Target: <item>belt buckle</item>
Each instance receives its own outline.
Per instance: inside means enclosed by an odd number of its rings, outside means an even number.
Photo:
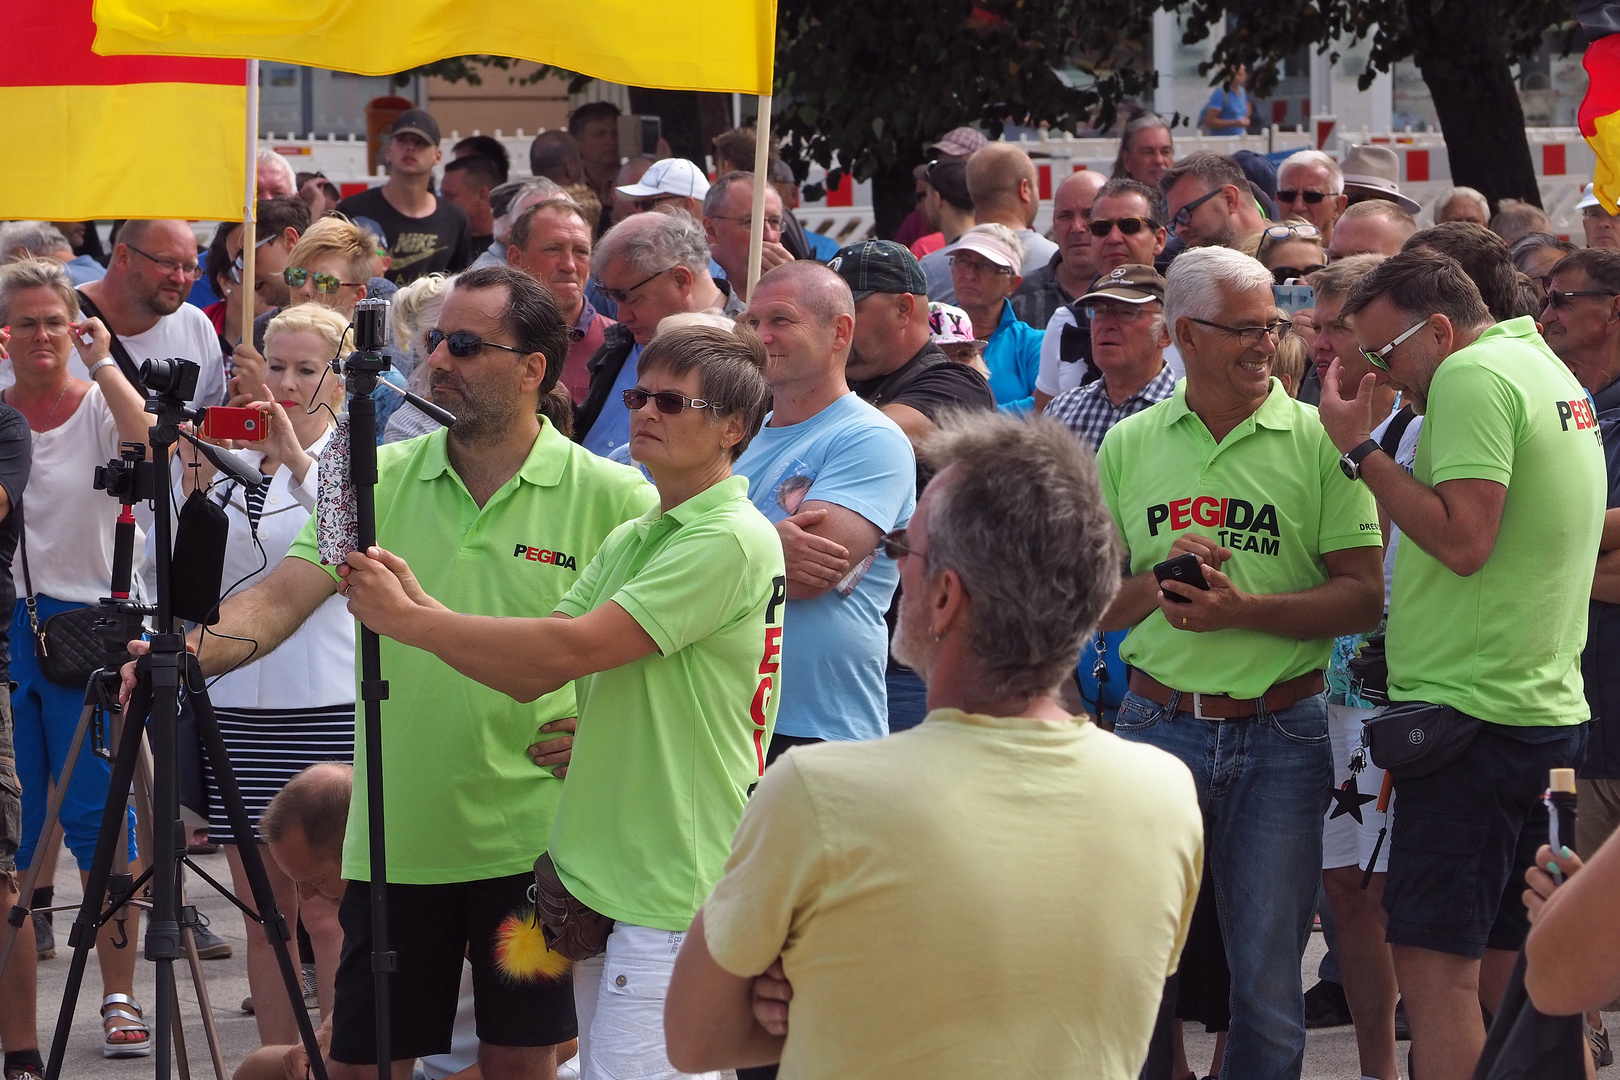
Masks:
[[[1205,715],[1202,710],[1202,700],[1205,695],[1197,692],[1192,692],[1191,695],[1193,703],[1192,715],[1201,720],[1215,720],[1220,718]]]

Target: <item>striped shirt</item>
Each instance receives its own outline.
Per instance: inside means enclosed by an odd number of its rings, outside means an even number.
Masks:
[[[1105,378],[1060,393],[1047,405],[1045,413],[1067,425],[1073,433],[1095,451],[1099,448],[1105,434],[1118,422],[1170,397],[1177,381],[1168,364],[1145,386],[1116,406],[1107,393]]]

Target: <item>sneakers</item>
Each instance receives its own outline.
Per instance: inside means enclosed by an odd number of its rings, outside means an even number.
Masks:
[[[199,958],[206,960],[231,958],[233,951],[232,945],[209,929],[209,918],[199,911],[196,916],[196,924],[193,928],[193,935]]]
[[[301,967],[301,976],[303,999],[307,1008],[318,1008],[318,988],[315,964],[305,962]]]
[[[1395,1034],[1397,1042],[1411,1040],[1411,1033],[1409,1023],[1404,1005],[1404,999],[1398,999],[1395,1015]]]
[[[1595,1067],[1606,1067],[1613,1064],[1614,1056],[1606,1027],[1600,1027],[1595,1029],[1587,1029],[1587,1039]]]
[[[47,912],[41,912],[33,914],[33,922],[36,941],[37,959],[44,960],[54,958],[56,954],[56,945],[54,936],[53,913]]]
[[[1304,994],[1305,1025],[1307,1029],[1318,1029],[1351,1025],[1352,1018],[1342,985],[1321,980]]]

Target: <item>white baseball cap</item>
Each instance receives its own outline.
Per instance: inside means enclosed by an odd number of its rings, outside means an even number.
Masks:
[[[1575,210],[1580,211],[1592,206],[1600,206],[1601,202],[1596,195],[1593,184],[1586,184],[1582,190],[1582,197],[1576,206]]]
[[[649,167],[638,183],[619,187],[615,190],[629,198],[642,198],[658,195],[673,195],[687,198],[702,199],[707,195],[710,185],[702,171],[690,160],[678,157],[661,159]]]

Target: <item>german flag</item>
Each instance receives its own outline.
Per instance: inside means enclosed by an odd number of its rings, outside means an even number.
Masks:
[[[70,221],[103,218],[240,219],[245,179],[246,64],[240,60],[94,55],[92,0],[5,0],[0,6],[5,45],[0,51],[0,115],[6,116],[6,152],[0,155],[0,217]]]
[[[1586,49],[1583,62],[1589,77],[1589,87],[1577,113],[1581,132],[1595,152],[1597,160],[1593,181],[1595,195],[1610,214],[1620,214],[1620,123],[1620,33],[1598,38]]]

